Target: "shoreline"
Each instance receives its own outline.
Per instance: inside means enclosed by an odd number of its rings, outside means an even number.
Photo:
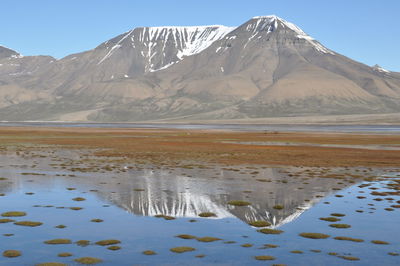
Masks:
[[[159,129],[115,128],[67,128],[55,127],[51,128],[39,127],[0,127],[1,149],[8,150],[11,146],[22,150],[30,145],[39,148],[58,148],[75,149],[79,147],[88,148],[94,155],[106,158],[120,158],[130,163],[149,163],[155,165],[167,165],[186,166],[192,164],[199,165],[213,163],[221,163],[227,165],[241,165],[246,164],[269,165],[312,166],[321,167],[325,166],[336,167],[397,167],[400,160],[400,150],[387,147],[400,147],[400,135],[362,134],[351,133],[315,132],[250,132],[218,130]],[[372,146],[374,149],[364,149]]]

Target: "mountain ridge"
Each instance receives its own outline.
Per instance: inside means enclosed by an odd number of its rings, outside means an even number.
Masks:
[[[174,26],[134,28],[107,41],[90,50],[70,55],[58,60],[47,56],[27,57],[18,56],[7,50],[9,57],[1,57],[2,51],[0,46],[0,120],[61,120],[66,117],[73,120],[92,121],[137,121],[178,119],[184,117],[189,120],[247,119],[269,117],[395,113],[400,111],[400,74],[388,71],[378,66],[370,67],[339,54],[327,48],[295,25],[274,15],[254,17],[238,27],[228,27],[219,25],[205,26]]]

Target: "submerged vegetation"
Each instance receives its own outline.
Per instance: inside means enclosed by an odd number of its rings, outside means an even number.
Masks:
[[[259,229],[258,232],[265,234],[280,234],[284,232],[283,230],[274,229],[264,228],[263,229]]]
[[[238,206],[246,206],[251,205],[251,203],[246,201],[238,200],[232,200],[234,201],[229,201],[228,203],[229,205]]]
[[[178,247],[175,247],[170,249],[171,252],[177,253],[181,253],[195,251],[195,248],[190,247],[186,246],[182,246]]]
[[[23,254],[20,251],[16,250],[6,250],[3,252],[3,256],[5,257],[12,258],[21,256]]]
[[[96,264],[102,262],[102,260],[98,258],[92,257],[80,257],[82,258],[78,258],[73,261],[75,261],[81,264],[89,265]]]
[[[305,238],[316,239],[325,239],[330,237],[329,235],[320,233],[310,233],[304,232],[306,233],[300,233],[299,235]]]
[[[19,217],[26,216],[26,212],[16,211],[9,211],[11,212],[6,212],[1,214],[1,216],[6,217]]]

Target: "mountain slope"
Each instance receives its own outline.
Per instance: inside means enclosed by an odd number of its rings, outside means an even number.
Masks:
[[[34,57],[39,68],[23,78],[15,79],[0,68],[0,82],[6,82],[7,86],[18,86],[28,91],[45,92],[47,96],[6,106],[0,112],[0,120],[24,120],[28,119],[118,121],[133,121],[181,119],[186,120],[209,119],[225,119],[347,114],[372,114],[400,112],[400,78],[398,73],[390,72],[377,66],[371,67],[359,63],[328,49],[293,24],[275,16],[254,17],[236,29],[222,26],[137,28],[120,35],[89,51],[72,55],[51,63],[51,58]],[[23,60],[14,54],[13,60]]]

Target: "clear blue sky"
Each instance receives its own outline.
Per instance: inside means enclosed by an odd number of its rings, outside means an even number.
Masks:
[[[230,26],[238,26],[254,16],[274,14],[294,23],[329,48],[358,61],[371,65],[378,63],[383,67],[393,71],[400,71],[400,0],[336,0],[332,1],[312,0],[293,0],[281,1],[251,0],[238,1],[234,0],[144,0],[140,1],[128,0],[1,0],[0,33],[0,44],[16,50],[24,55],[32,55],[45,54],[60,58],[69,54],[91,49],[105,41],[137,26],[189,25],[199,25],[220,24]]]

